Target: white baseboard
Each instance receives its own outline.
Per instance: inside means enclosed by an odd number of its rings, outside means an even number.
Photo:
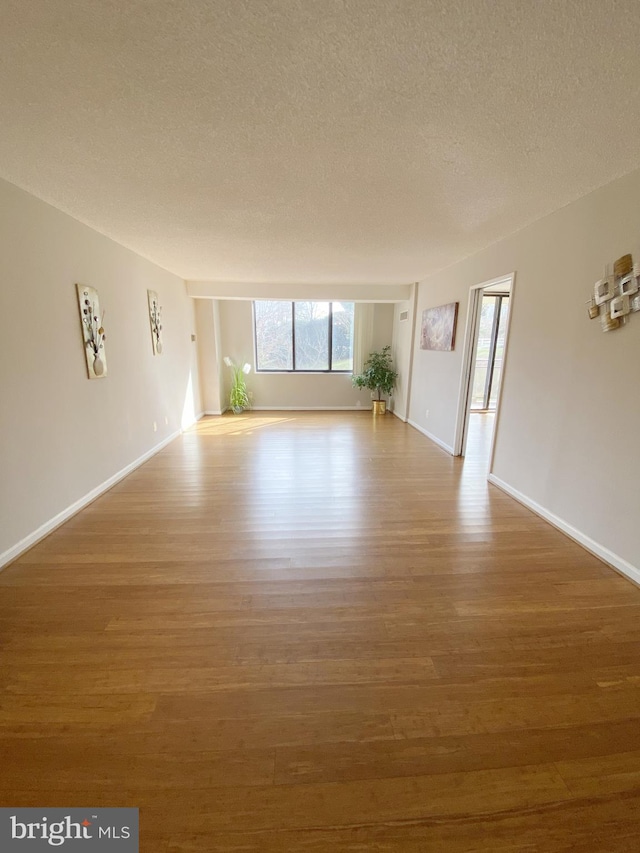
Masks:
[[[488,481],[558,529],[607,564],[640,586],[640,569],[635,567],[624,559],[568,523],[522,493],[512,487],[494,475],[489,473]]]
[[[448,445],[415,422],[411,419],[407,419],[407,423],[420,432],[452,456],[454,455],[453,448]]]
[[[394,410],[393,409],[392,414],[399,419],[404,423],[408,423],[408,419],[404,416],[398,413]]]
[[[372,411],[365,406],[326,406],[314,407],[292,406],[250,406],[247,410],[248,412],[255,411]],[[230,409],[228,406],[220,410],[207,410],[202,414],[212,416],[220,416]]]
[[[0,570],[18,557],[46,536],[137,468],[161,450],[185,430],[177,430],[152,448],[59,513],[36,529],[13,546],[0,554]],[[198,415],[197,420],[203,415]]]
[[[366,406],[313,406],[309,407],[301,406],[252,406],[249,411],[371,411],[371,408]]]

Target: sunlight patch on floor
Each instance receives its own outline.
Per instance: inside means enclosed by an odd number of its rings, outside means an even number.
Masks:
[[[229,415],[205,417],[192,427],[188,432],[195,432],[201,435],[234,435],[249,434],[259,429],[295,420],[295,417],[258,417],[247,414]]]

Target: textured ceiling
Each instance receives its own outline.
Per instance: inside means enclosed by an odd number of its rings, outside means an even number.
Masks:
[[[399,282],[419,279],[640,165],[640,2],[631,0],[172,0],[0,0],[0,175],[185,278],[272,282]]]

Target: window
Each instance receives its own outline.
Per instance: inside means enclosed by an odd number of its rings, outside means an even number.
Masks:
[[[264,372],[351,372],[353,368],[353,350],[354,304],[345,302],[317,302],[307,301],[293,302],[271,301],[255,301],[254,306],[256,353],[256,370]]]

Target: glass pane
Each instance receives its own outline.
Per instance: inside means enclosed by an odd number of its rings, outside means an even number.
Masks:
[[[333,322],[332,337],[332,370],[353,371],[354,307],[354,303],[342,302],[332,302],[332,309]]]
[[[328,341],[329,302],[315,302],[305,301],[294,303],[295,313],[295,360],[296,370],[329,370]]]
[[[497,404],[497,395],[499,390],[502,373],[504,354],[505,337],[509,306],[509,297],[503,297],[501,306],[495,356],[494,369],[490,395],[489,408],[495,409]]]
[[[471,403],[471,409],[485,409],[485,392],[493,322],[496,301],[495,297],[484,295],[482,303],[475,366],[473,380]]]
[[[257,370],[293,370],[292,330],[292,303],[277,301],[256,301],[254,305],[255,310]]]

